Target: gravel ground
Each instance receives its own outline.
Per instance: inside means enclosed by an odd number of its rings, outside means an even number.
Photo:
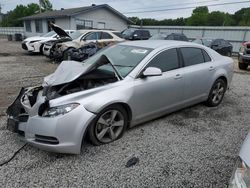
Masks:
[[[28,146],[21,150],[14,159],[4,166],[0,166],[0,187],[187,187],[211,187],[215,188],[226,187],[232,172],[236,158],[243,140],[250,129],[250,118],[249,114],[250,100],[250,71],[240,71],[236,68],[231,88],[226,94],[224,100],[220,106],[215,108],[208,108],[201,104],[191,107],[150,122],[141,125],[128,130],[120,140],[110,144],[96,147],[85,143],[80,155],[67,155],[50,153]],[[15,97],[21,86],[34,85],[41,83],[43,76],[55,71],[56,65],[48,63],[45,57],[37,55],[29,55],[20,49],[20,43],[3,41],[1,38],[0,43],[0,137],[0,163],[10,158],[23,144],[15,135],[6,130],[6,117],[4,111]],[[139,163],[129,168],[125,167],[128,160],[134,156],[139,158]]]

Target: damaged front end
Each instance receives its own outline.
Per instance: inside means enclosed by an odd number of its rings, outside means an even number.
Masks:
[[[45,113],[50,110],[50,101],[57,98],[74,93],[83,91],[103,86],[117,81],[122,79],[116,69],[110,64],[111,67],[113,67],[113,71],[108,71],[104,69],[97,69],[102,66],[111,63],[106,56],[101,56],[95,63],[91,64],[86,64],[78,62],[72,61],[66,61],[62,62],[54,73],[44,78],[44,82],[42,86],[36,87],[32,87],[22,88],[17,97],[14,101],[8,108],[6,112],[8,116],[7,128],[11,131],[19,134],[25,137],[25,132],[20,128],[20,124],[25,123],[29,120],[27,119],[37,116],[43,118]]]
[[[7,123],[7,129],[11,131],[12,132],[18,133],[22,136],[25,136],[23,131],[18,128],[19,126],[19,124],[25,123],[28,121],[29,115],[28,113],[33,106],[34,106],[37,101],[37,98],[39,94],[39,91],[41,95],[41,93],[43,88],[42,86],[38,87],[33,87],[21,88],[21,89],[17,97],[11,105],[7,108],[6,112],[8,116]]]

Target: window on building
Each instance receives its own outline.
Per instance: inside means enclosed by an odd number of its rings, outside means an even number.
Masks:
[[[42,20],[35,20],[35,24],[36,32],[39,33],[43,33],[43,29]]]
[[[103,22],[98,22],[97,28],[100,29],[105,29],[105,23]]]
[[[93,27],[93,21],[85,20],[85,28],[89,28],[92,29]]]
[[[147,66],[148,67],[154,67],[159,68],[164,72],[172,70],[179,68],[179,62],[178,58],[177,51],[176,49],[170,49],[162,52],[155,57],[153,59]]]
[[[27,32],[32,32],[31,23],[31,22],[32,21],[29,20],[25,21],[25,27]]]
[[[197,48],[187,47],[185,47],[180,49],[182,53],[185,66],[189,66],[198,64],[206,62],[204,60],[204,58],[203,53],[201,49]]]
[[[77,30],[84,29],[89,29],[93,28],[93,21],[78,19],[75,20],[76,24],[76,28]]]

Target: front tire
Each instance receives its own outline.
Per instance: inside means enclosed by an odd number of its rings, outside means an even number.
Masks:
[[[90,125],[90,126],[88,130],[88,137],[90,141],[93,145],[97,145],[107,144],[112,142],[122,137],[123,134],[127,127],[128,123],[128,116],[126,111],[122,106],[118,105],[111,105],[100,112]]]
[[[206,102],[205,101],[205,105],[210,106],[208,107],[213,107],[217,106],[221,103],[223,98],[226,91],[227,84],[226,83],[223,79],[217,79],[213,85],[210,91],[209,96]]]
[[[244,63],[242,63],[238,62],[238,65],[239,69],[244,70],[246,70],[248,68],[248,64]]]

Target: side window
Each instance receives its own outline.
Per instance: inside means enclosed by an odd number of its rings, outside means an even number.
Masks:
[[[137,31],[133,31],[135,32],[133,33],[138,35],[138,38],[141,34],[140,30],[135,30]]]
[[[100,35],[99,32],[94,32],[90,34],[85,37],[85,40],[98,40]]]
[[[204,59],[203,54],[201,49],[197,48],[187,47],[183,47],[185,48],[180,48],[181,52],[182,53],[185,66],[190,66],[202,63],[204,63]]]
[[[202,51],[204,58],[205,62],[210,62],[211,60],[210,56],[209,56],[205,50],[202,50]]]
[[[179,68],[179,64],[177,50],[175,49],[171,49],[164,51],[159,54],[151,60],[151,62],[146,66],[149,67],[155,67],[159,68],[164,72]]]
[[[101,39],[113,39],[113,38],[109,33],[103,32],[102,31]]]

